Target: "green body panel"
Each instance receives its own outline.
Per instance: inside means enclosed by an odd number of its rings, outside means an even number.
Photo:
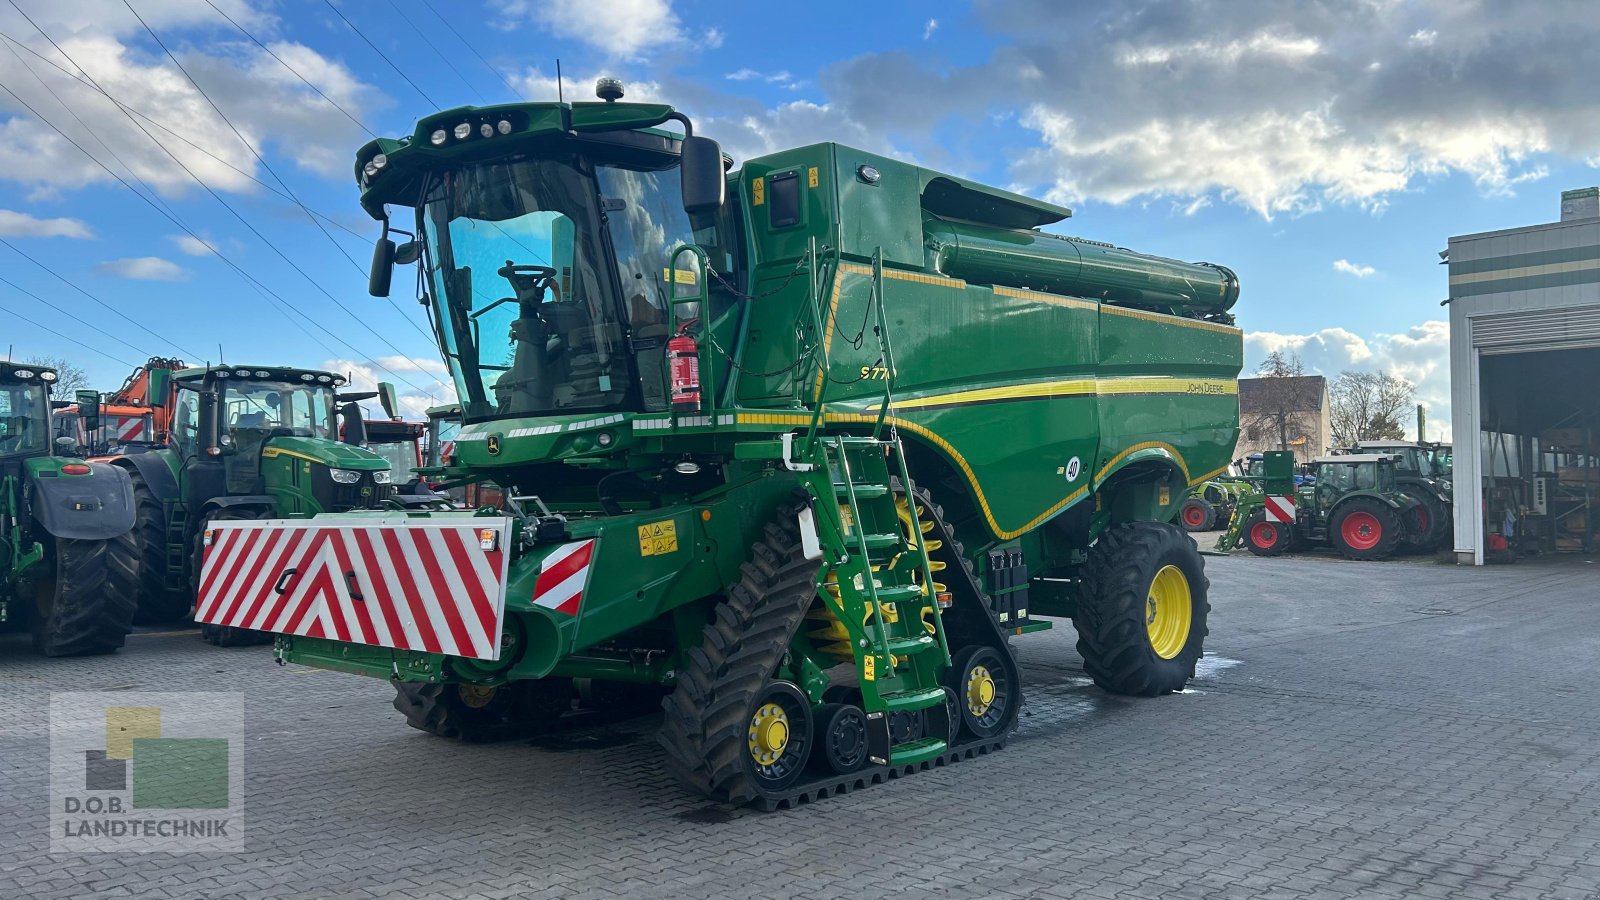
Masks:
[[[1032,574],[1034,613],[1070,616],[1072,583],[1096,538],[1113,523],[1170,520],[1192,487],[1225,470],[1238,436],[1237,382],[1243,338],[1227,311],[1239,291],[1232,272],[1029,231],[1070,216],[1070,210],[841,145],[816,144],[749,160],[727,178],[729,224],[741,257],[712,280],[699,247],[680,249],[662,278],[672,290],[660,331],[697,336],[701,404],[697,410],[664,411],[666,397],[644,397],[641,407],[473,419],[470,414],[454,443],[454,460],[429,472],[452,485],[484,480],[537,500],[563,518],[562,537],[537,539],[533,499],[523,495],[509,511],[518,520],[506,595],[507,624],[497,664],[282,635],[276,649],[283,660],[408,681],[498,682],[556,674],[658,680],[701,640],[701,628],[778,515],[794,515],[793,503],[810,504],[820,545],[818,600],[778,673],[819,701],[823,669],[849,661],[870,710],[885,710],[896,693],[936,689],[950,661],[922,538],[901,534],[894,489],[909,478],[943,506],[981,581],[992,548],[1021,551]],[[674,116],[670,107],[649,104],[513,104],[450,110],[420,120],[413,135],[369,143],[356,156],[363,208],[387,224],[387,206],[414,206],[436,172],[524,156],[552,158],[575,151],[657,163],[675,152],[630,139]],[[581,606],[574,616],[533,602],[541,562],[564,541],[597,540]],[[671,522],[676,548],[648,554],[639,529]],[[480,271],[472,291],[489,301],[506,286]],[[453,328],[448,300],[430,296],[441,334]],[[431,137],[467,123],[468,139]],[[521,371],[499,355],[496,373]]]

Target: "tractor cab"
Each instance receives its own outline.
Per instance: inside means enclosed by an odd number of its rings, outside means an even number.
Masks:
[[[0,363],[0,465],[14,465],[17,461],[31,457],[51,454],[53,438],[48,390],[57,377],[54,371],[36,366]]]
[[[339,440],[335,390],[346,382],[342,376],[322,371],[279,368],[187,368],[174,374],[177,390],[172,443],[188,474],[186,503],[196,509],[214,498],[253,496],[269,498],[279,514],[288,515],[371,507],[392,494],[390,467],[381,456]]]
[[[1315,484],[1301,487],[1299,491],[1302,501],[1310,500],[1309,508],[1323,518],[1341,499],[1355,492],[1390,494],[1397,493],[1396,468],[1396,457],[1375,453],[1324,456],[1313,461],[1312,466],[1315,476]]]
[[[1418,533],[1421,549],[1431,550],[1442,546],[1451,536],[1451,507],[1453,500],[1453,480],[1450,474],[1440,474],[1438,446],[1429,444],[1400,441],[1361,441],[1356,444],[1356,453],[1381,453],[1395,459],[1395,473],[1399,487],[1418,500],[1418,505],[1413,512],[1412,530]]]

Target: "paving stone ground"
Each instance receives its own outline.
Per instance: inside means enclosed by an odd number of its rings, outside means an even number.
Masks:
[[[1413,561],[1350,563],[1323,557],[1208,559],[1213,608],[1208,656],[1190,692],[1146,701],[1107,696],[1085,679],[1069,625],[1018,640],[1029,704],[1018,734],[1005,751],[788,812],[765,814],[716,807],[682,791],[660,772],[649,719],[533,742],[459,746],[405,728],[382,682],[273,664],[266,648],[214,649],[190,632],[142,631],[117,656],[79,660],[38,660],[15,634],[0,639],[0,897],[847,897],[906,896],[1116,898],[1304,897],[1581,898],[1600,896],[1600,565],[1578,560],[1473,570]],[[48,694],[65,690],[238,690],[246,696],[246,852],[235,854],[49,854],[47,784]]]

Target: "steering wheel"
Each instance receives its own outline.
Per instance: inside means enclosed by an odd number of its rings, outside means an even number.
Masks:
[[[519,301],[542,302],[545,290],[553,291],[556,295],[556,301],[560,302],[560,291],[557,280],[558,270],[550,266],[516,264],[508,259],[505,265],[497,270],[497,274],[510,282]]]

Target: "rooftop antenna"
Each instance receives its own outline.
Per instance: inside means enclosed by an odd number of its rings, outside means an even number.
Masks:
[[[219,341],[218,348],[219,352],[218,356],[218,360],[220,365],[226,365],[221,343]]]
[[[562,81],[561,61],[557,57],[556,61],[558,90],[558,102],[564,103],[564,95]]]

